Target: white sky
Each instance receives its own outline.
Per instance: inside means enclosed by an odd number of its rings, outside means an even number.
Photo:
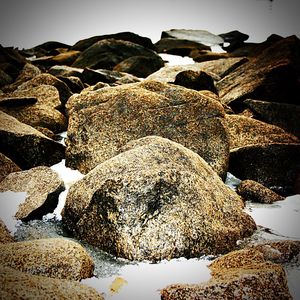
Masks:
[[[249,41],[255,41],[259,42],[265,40],[270,34],[275,33],[285,37],[293,34],[300,35],[300,0],[294,0],[231,0],[149,0],[145,1],[141,0],[32,0],[6,0],[1,2],[0,17],[0,43],[4,46],[13,46],[21,48],[29,48],[50,40],[59,41],[72,45],[80,39],[98,35],[127,31],[131,31],[150,38],[155,42],[160,38],[161,32],[172,28],[197,29],[203,29],[218,34],[234,30],[238,30],[250,35]]]

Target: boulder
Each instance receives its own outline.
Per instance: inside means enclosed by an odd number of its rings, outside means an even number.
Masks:
[[[237,188],[237,193],[246,201],[247,201],[270,204],[276,201],[281,201],[285,199],[285,198],[259,183],[252,180],[243,180],[239,185]]]
[[[206,283],[190,285],[184,284],[177,284],[171,285],[161,290],[161,300],[200,299],[207,300],[212,299],[216,300],[229,299],[263,299],[270,300],[274,299],[289,300],[293,300],[290,294],[284,269],[282,266],[266,261],[261,253],[252,249],[235,251],[214,260],[209,267],[212,272],[212,278]]]
[[[66,155],[66,165],[85,174],[102,162],[120,153],[121,147],[131,140],[150,135],[158,135],[182,144],[194,151],[204,158],[223,179],[226,175],[229,151],[229,142],[226,128],[223,123],[224,112],[223,108],[219,102],[198,92],[178,86],[166,84],[154,81],[143,81],[143,82],[131,85],[126,85],[92,91],[71,97],[67,105],[69,117],[68,135],[66,141],[67,148]]]
[[[236,241],[252,234],[256,228],[253,219],[242,210],[244,204],[237,194],[224,184],[220,178],[202,158],[192,151],[178,144],[164,138],[152,136],[144,138],[131,142],[123,148],[124,152],[100,164],[91,171],[82,179],[73,184],[70,188],[62,214],[62,223],[77,237],[114,255],[132,260],[146,260],[155,261],[177,257],[198,257],[204,254],[226,253],[236,247]]]
[[[0,111],[0,152],[1,152],[12,160],[22,169],[27,169],[41,165],[50,166],[59,162],[65,157],[65,147],[61,144],[54,141],[48,138],[41,133],[30,126],[20,122],[15,118]]]
[[[231,106],[239,111],[243,105],[243,100],[250,98],[283,103],[297,104],[297,100],[300,93],[300,87],[298,82],[298,78],[300,73],[299,62],[299,58],[297,54],[300,50],[300,41],[295,35],[284,39],[281,39],[265,49],[247,62],[243,64],[218,82],[216,86],[218,90],[222,102]]]
[[[280,194],[289,195],[293,192],[294,185],[297,177],[300,172],[300,144],[291,144],[272,143],[268,144],[263,144],[251,145],[235,149],[230,152],[229,172],[231,173],[241,180],[250,179],[256,181]]]
[[[300,143],[300,140],[295,136],[287,132],[281,128],[249,117],[234,114],[230,115],[228,114],[225,119],[228,127],[230,139],[230,149],[233,150],[237,148],[243,147],[251,145],[265,144],[276,143]]]
[[[8,175],[11,173],[21,171],[20,167],[18,166],[10,159],[2,153],[0,151],[0,166],[1,164],[0,173],[0,182]]]
[[[94,263],[92,259],[83,247],[78,243],[66,238],[50,238],[46,239],[41,239],[17,242],[0,245],[0,260],[2,266],[10,267],[23,272],[29,273],[33,275],[40,275],[53,278],[74,280],[78,281],[82,279],[92,277],[94,269]]]
[[[249,35],[243,33],[237,30],[236,30],[225,33],[221,34],[218,35],[223,38],[224,42],[224,43],[228,43],[230,45],[223,45],[222,47],[225,51],[230,52],[231,52],[243,46],[245,41],[249,38]]]
[[[230,57],[231,56],[227,53],[223,53],[213,52],[206,50],[199,50],[195,49],[197,50],[192,50],[189,55],[195,62],[199,62],[212,61],[220,59],[226,59]]]
[[[251,109],[255,116],[257,118],[268,123],[278,126],[295,135],[300,139],[300,106],[296,105],[281,103],[270,102],[250,99],[244,101],[245,105]]]
[[[52,213],[58,203],[58,196],[64,189],[64,183],[57,173],[50,168],[49,167],[39,166],[26,171],[14,172],[5,177],[0,183],[0,192],[8,191],[9,190],[15,192],[26,192],[27,196],[24,202],[21,203],[15,216],[18,219],[25,221],[36,219],[42,219],[43,216],[48,213]]]
[[[86,299],[104,300],[103,296],[101,295],[93,288],[75,281],[64,279],[49,278],[44,276],[34,275],[26,273],[7,267],[1,265],[0,270],[0,298],[5,299],[43,299],[47,300],[54,299],[71,299],[75,300]]]
[[[83,69],[81,68],[77,68],[64,65],[54,65],[48,69],[48,73],[52,75],[57,77],[62,76],[66,77],[73,76],[80,78],[81,74],[83,71]]]
[[[12,77],[6,73],[1,69],[0,70],[0,88],[2,88],[4,86],[11,84],[13,81]]]
[[[0,219],[0,244],[10,243],[14,242],[14,239],[4,222]]]
[[[105,39],[97,42],[82,52],[80,56],[76,59],[72,66],[82,68],[88,67],[94,69],[105,69],[112,70],[117,64],[126,59],[133,56],[144,56],[155,59],[161,61],[161,57],[154,51],[137,44],[127,41],[111,39]]]

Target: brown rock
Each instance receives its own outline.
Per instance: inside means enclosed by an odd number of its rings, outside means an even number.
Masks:
[[[12,160],[7,157],[2,153],[0,153],[0,162],[1,166],[0,171],[0,182],[8,175],[11,173],[21,171],[20,167],[15,164]]]
[[[14,239],[10,232],[3,221],[0,218],[0,245],[3,244],[7,243],[11,243],[14,242]]]
[[[48,167],[41,166],[25,171],[12,173],[3,179],[0,184],[0,192],[8,191],[8,190],[16,192],[27,192],[28,195],[24,203],[20,204],[19,208],[15,216],[18,219],[25,221],[36,219],[41,219],[45,214],[53,212],[58,203],[58,196],[64,189],[64,184],[57,173],[53,171]]]
[[[225,59],[230,57],[231,56],[227,53],[217,53],[205,50],[192,50],[189,56],[196,62],[200,62],[211,61],[221,59]]]
[[[67,105],[70,114],[68,133],[66,159],[67,166],[77,169],[84,173],[88,172],[100,163],[112,157],[120,152],[121,147],[131,140],[150,135],[159,135],[180,143],[194,151],[204,158],[223,179],[227,171],[228,153],[229,155],[227,130],[223,123],[224,110],[220,103],[195,91],[178,86],[147,80],[136,84],[98,90],[71,97]]]

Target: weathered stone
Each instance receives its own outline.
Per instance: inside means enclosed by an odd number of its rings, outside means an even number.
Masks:
[[[288,287],[285,272],[282,266],[266,261],[261,252],[252,250],[246,250],[234,251],[215,260],[209,267],[212,271],[212,278],[206,283],[190,285],[184,284],[176,284],[168,286],[161,291],[161,300],[199,299],[207,300],[212,299],[216,300],[227,299],[263,299],[270,300],[275,299],[288,300],[292,300]]]
[[[243,147],[251,145],[265,144],[276,143],[300,143],[299,139],[295,136],[287,132],[281,128],[255,119],[244,116],[237,115],[231,114],[233,115],[226,115],[227,127],[228,125],[230,140],[230,149],[233,150],[237,148]]]
[[[223,183],[219,177],[199,155],[181,145],[160,137],[146,137],[130,143],[123,148],[124,152],[100,164],[70,188],[62,214],[62,220],[66,227],[70,230],[79,238],[119,257],[123,257],[133,260],[149,260],[154,261],[176,257],[197,257],[202,254],[225,253],[235,248],[237,240],[252,234],[257,227],[251,217],[243,212],[243,202],[234,192]]]
[[[33,275],[41,275],[54,278],[74,280],[78,281],[82,279],[92,277],[94,269],[94,264],[92,259],[81,245],[71,240],[64,238],[49,238],[47,239],[42,239],[18,242],[4,244],[0,246],[0,261],[2,266],[10,267]]]
[[[0,151],[0,166],[1,164],[0,173],[0,182],[8,175],[11,173],[21,171],[20,167],[18,166],[10,159],[2,153]]]
[[[73,76],[67,76],[69,77],[61,76],[57,76],[57,78],[67,84],[67,85],[70,89],[72,93],[80,93],[85,87],[84,83],[83,83],[79,77]]]
[[[298,82],[298,78],[300,73],[299,62],[299,57],[295,54],[300,52],[300,41],[295,35],[281,40],[269,47],[253,58],[236,69],[217,83],[217,87],[222,103],[229,104],[237,110],[240,110],[243,100],[250,98],[283,103],[292,103],[297,104],[297,100],[300,93],[300,87]]]
[[[0,244],[10,243],[14,242],[14,239],[10,232],[3,221],[0,218]]]
[[[71,48],[74,50],[84,51],[85,50],[97,42],[102,40],[111,39],[127,41],[137,44],[138,44],[146,48],[148,48],[154,50],[155,48],[152,42],[149,38],[141,36],[131,32],[119,32],[119,33],[103,35],[99,36],[95,36],[85,39],[79,41]]]
[[[47,42],[40,44],[32,48],[24,50],[28,52],[32,51],[31,52],[30,56],[36,55],[35,56],[39,57],[47,55],[54,55],[58,53],[57,49],[70,49],[71,46],[67,44],[56,41],[47,41]]]
[[[154,81],[144,81],[136,84],[98,90],[71,97],[67,105],[70,117],[68,130],[66,158],[66,165],[83,173],[87,173],[100,163],[112,157],[120,152],[121,147],[131,140],[150,135],[160,135],[182,144],[197,153],[207,161],[222,178],[226,175],[229,151],[227,130],[223,123],[224,110],[220,103],[195,91],[178,86],[166,84]]]
[[[162,67],[164,66],[164,62],[160,56],[155,57],[139,56],[132,56],[122,61],[116,65],[113,69],[113,70],[121,72],[125,72],[136,76],[142,78],[144,78],[148,76],[158,70]]]
[[[6,73],[4,71],[0,69],[0,88],[1,88],[6,85],[11,84],[13,81],[12,77]]]
[[[81,68],[77,68],[64,65],[56,65],[49,68],[48,73],[55,76],[63,76],[67,77],[71,76],[75,76],[79,78],[80,78],[81,74],[83,71],[83,69]]]
[[[104,300],[103,296],[98,293],[95,289],[87,286],[78,282],[65,279],[60,279],[50,278],[43,276],[33,275],[18,271],[8,267],[2,266],[0,268],[0,298],[5,299],[13,299],[17,300],[26,299],[43,299],[47,300],[54,299],[71,299],[75,300],[86,299]]]
[[[50,166],[61,161],[64,157],[65,147],[62,145],[48,138],[41,133],[30,126],[20,122],[15,118],[0,111],[0,151],[5,155],[14,161],[17,165],[23,169],[27,169],[41,165]]]
[[[269,204],[274,202],[277,201],[281,201],[285,199],[285,198],[259,183],[252,180],[243,180],[237,188],[237,193],[246,201],[256,202]]]
[[[58,203],[58,196],[64,189],[64,184],[57,173],[50,168],[49,167],[39,166],[26,171],[23,171],[12,173],[3,179],[0,184],[0,191],[2,192],[10,190],[16,192],[27,192],[27,197],[24,202],[20,205],[15,217],[21,220],[26,221],[34,219],[42,219],[43,215],[53,212]]]
[[[74,67],[84,68],[87,67],[94,69],[105,69],[112,70],[117,64],[126,59],[133,56],[146,56],[155,59],[161,59],[159,55],[154,51],[137,44],[127,41],[111,39],[107,39],[105,40],[101,40],[95,43],[84,51],[81,54],[72,65]]]
[[[298,105],[261,101],[257,100],[247,99],[243,103],[251,109],[255,115],[255,117],[261,120],[274,125],[278,126],[295,135],[300,139],[300,106]]]
[[[205,30],[179,29],[172,29],[167,31],[163,31],[161,35],[161,38],[169,38],[169,37],[173,38],[182,39],[199,43],[209,46],[211,46],[223,44],[224,41],[222,37],[213,34]]]
[[[232,31],[226,33],[220,34],[218,35],[223,38],[224,42],[225,43],[229,43],[229,45],[227,46],[222,46],[223,49],[228,52],[231,52],[243,46],[245,41],[249,38],[249,35],[242,33],[236,30]]]
[[[71,50],[63,53],[61,53],[53,57],[52,62],[53,65],[72,65],[74,61],[78,58],[81,53],[80,51]]]
[[[8,95],[3,93],[4,94],[0,94],[0,109],[3,107],[19,107],[27,105],[29,105],[37,103],[38,99],[34,97],[27,96],[21,97],[23,96],[15,96],[12,94]]]
[[[281,144],[274,143],[270,144],[262,144],[252,145],[236,149],[231,151],[230,156],[229,172],[242,180],[249,179],[256,181],[273,190],[281,194],[287,195],[292,193],[294,185],[300,169],[300,144]]]
[[[230,57],[231,56],[227,53],[218,53],[205,50],[192,50],[189,56],[196,62],[200,62],[211,61],[221,59],[226,59]]]

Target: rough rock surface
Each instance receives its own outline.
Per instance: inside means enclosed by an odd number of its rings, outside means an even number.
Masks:
[[[230,149],[233,150],[238,148],[247,146],[252,145],[267,144],[274,143],[300,143],[300,140],[295,136],[287,132],[281,128],[255,119],[244,116],[236,115],[226,115],[226,120],[229,132],[230,140]]]
[[[0,166],[1,164],[0,173],[0,182],[8,175],[11,173],[21,171],[20,167],[18,166],[10,159],[2,153],[0,153]]]
[[[13,268],[17,270],[35,275],[41,275],[60,279],[79,280],[93,276],[94,264],[92,259],[81,245],[71,240],[64,238],[49,238],[47,239],[42,239],[18,242],[4,244],[0,246],[0,259],[1,265]]]
[[[204,158],[222,178],[226,175],[229,151],[229,144],[227,130],[223,123],[224,110],[220,103],[195,91],[178,86],[152,81],[145,81],[137,84],[103,89],[71,97],[67,105],[70,117],[68,131],[66,158],[66,165],[83,173],[87,173],[100,163],[119,153],[121,147],[131,140],[150,135],[157,135],[168,138],[176,142],[180,143],[194,151]]]
[[[22,169],[28,169],[36,166],[43,165],[50,166],[59,162],[64,158],[65,147],[62,145],[48,138],[30,126],[20,122],[16,119],[0,111],[0,152],[1,152],[12,160]]]
[[[274,143],[270,144],[264,144],[252,145],[236,149],[231,151],[230,155],[229,172],[242,180],[249,179],[256,181],[273,190],[281,194],[287,195],[291,194],[297,177],[300,172],[300,144],[281,144]]]
[[[0,219],[0,245],[3,244],[7,243],[11,243],[14,242],[14,239],[4,222]]]
[[[15,217],[21,220],[26,221],[34,219],[41,219],[45,214],[53,212],[58,203],[58,196],[64,189],[64,184],[57,173],[48,167],[43,166],[39,166],[26,171],[23,171],[12,173],[3,179],[0,183],[0,192],[8,191],[8,190],[16,192],[26,192],[28,196],[23,203],[21,203]]]
[[[44,277],[46,276],[33,275],[18,271],[8,267],[2,266],[0,268],[0,299],[12,299],[16,300],[27,299],[43,299],[47,300],[54,299],[71,299],[75,300],[86,299],[104,300],[103,296],[98,293],[95,289],[87,286],[78,282],[65,279],[59,279]]]
[[[273,191],[259,183],[252,180],[243,180],[237,188],[237,193],[246,201],[256,202],[269,204],[274,202],[277,201],[281,201],[285,199],[283,196],[279,195]]]
[[[181,145],[160,137],[146,137],[130,143],[123,148],[124,152],[100,164],[70,188],[62,215],[64,224],[79,238],[99,247],[119,257],[123,257],[133,260],[149,260],[154,261],[176,257],[194,257],[206,253],[223,253],[235,248],[237,240],[252,234],[257,227],[251,217],[242,211],[243,203],[241,199],[221,181],[219,177],[200,156]]]
[[[161,300],[199,299],[229,300],[232,299],[262,299],[270,300],[275,299],[288,300],[292,300],[288,287],[285,272],[282,266],[266,261],[262,253],[256,250],[250,249],[231,252],[215,260],[209,267],[212,271],[212,279],[206,283],[190,285],[178,284],[171,285],[165,288],[161,292]]]

